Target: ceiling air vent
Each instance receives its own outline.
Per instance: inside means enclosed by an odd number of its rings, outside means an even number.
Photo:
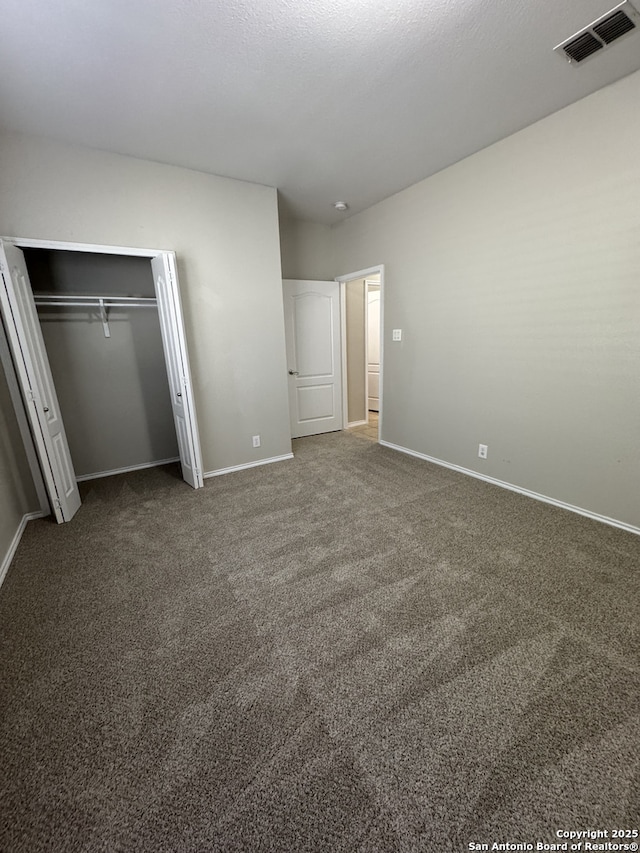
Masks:
[[[554,48],[558,52],[574,64],[580,63],[622,37],[634,31],[640,31],[640,15],[628,0],[623,2],[588,26]]]
[[[597,51],[602,49],[604,45],[593,35],[589,32],[585,32],[562,46],[569,59],[579,63]]]
[[[624,11],[620,10],[610,15],[599,23],[594,25],[593,29],[597,36],[603,40],[607,45],[635,28],[635,23]]]

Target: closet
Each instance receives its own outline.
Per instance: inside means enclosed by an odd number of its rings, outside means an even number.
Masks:
[[[57,522],[69,521],[81,505],[77,479],[88,479],[180,459],[183,480],[195,489],[203,486],[202,462],[174,252],[162,250],[98,246],[12,238],[0,238],[0,308],[2,337],[7,339],[0,352],[7,376],[13,376],[12,400],[23,413],[21,430],[29,458],[37,462],[32,467],[36,487],[41,482]]]
[[[172,412],[151,265],[145,258],[34,249],[26,249],[24,253],[38,315],[76,476],[80,480],[178,459],[178,447]]]

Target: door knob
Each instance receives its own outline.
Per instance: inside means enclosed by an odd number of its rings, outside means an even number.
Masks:
[[[49,411],[49,407],[45,406],[44,405],[43,410],[46,413],[50,412]]]
[[[291,375],[299,375],[299,372],[290,369],[288,372]]]
[[[181,392],[177,392],[176,395],[177,397],[181,397],[182,395],[182,393]]]

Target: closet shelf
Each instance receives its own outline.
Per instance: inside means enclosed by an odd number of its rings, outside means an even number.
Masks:
[[[156,298],[150,297],[110,296],[94,295],[60,294],[39,294],[34,296],[35,306],[74,307],[95,308],[99,311],[105,337],[111,337],[107,309],[112,308],[154,307],[158,304]]]

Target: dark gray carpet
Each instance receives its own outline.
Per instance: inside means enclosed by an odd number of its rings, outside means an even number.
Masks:
[[[171,467],[85,483],[83,506],[73,523],[58,527],[46,520],[30,523],[0,594],[0,686],[3,717],[0,738],[0,849],[8,853],[48,851],[385,851],[466,851],[471,842],[553,843],[556,830],[640,828],[640,538],[400,454],[350,435],[339,433],[295,441],[295,460],[213,479],[198,493],[185,486]]]

